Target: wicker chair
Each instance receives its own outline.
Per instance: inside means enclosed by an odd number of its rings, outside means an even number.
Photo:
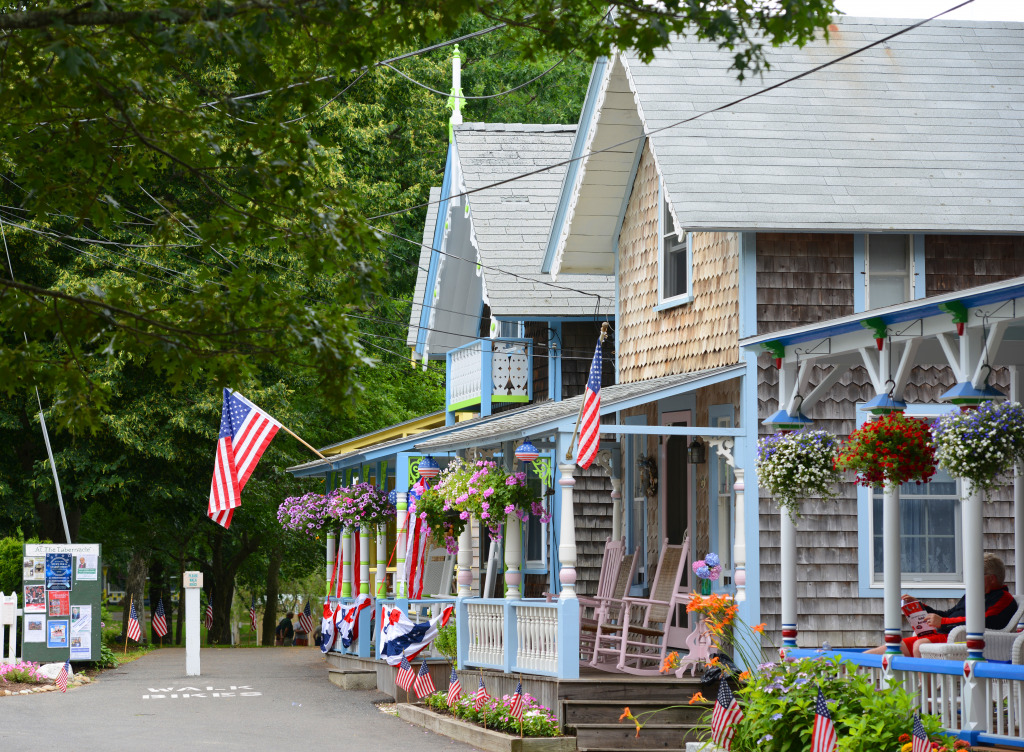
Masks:
[[[983,655],[986,660],[1012,661],[1012,650],[1018,637],[1017,630],[1018,623],[1024,618],[1024,595],[1019,594],[1014,596],[1018,606],[1017,611],[1004,628],[999,630],[984,630],[985,646]],[[968,655],[966,643],[966,627],[961,624],[952,629],[948,635],[946,643],[921,643],[920,652],[922,658],[957,660],[966,660]]]

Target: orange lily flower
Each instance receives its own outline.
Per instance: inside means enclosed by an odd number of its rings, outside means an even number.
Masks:
[[[767,623],[761,623],[752,627],[752,630],[757,633],[763,634]]]
[[[632,715],[628,706],[626,706],[622,715],[620,715],[619,722],[620,722],[628,718],[632,719]]]
[[[748,671],[744,671],[739,675],[738,679],[741,681],[745,681],[749,680],[750,676],[750,672]]]
[[[698,702],[705,702],[705,698],[703,696],[701,692],[697,692],[690,699],[688,704],[692,705]]]

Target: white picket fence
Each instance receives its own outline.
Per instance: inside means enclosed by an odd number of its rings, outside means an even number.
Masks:
[[[17,641],[17,623],[23,611],[17,607],[17,595],[13,593],[9,595],[0,592],[0,663],[14,663],[18,662]]]

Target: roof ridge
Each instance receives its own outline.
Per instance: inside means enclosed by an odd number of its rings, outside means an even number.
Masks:
[[[454,126],[455,131],[485,131],[494,132],[498,131],[521,132],[551,132],[574,131],[578,127],[574,124],[545,124],[501,123],[469,122],[460,124]]]

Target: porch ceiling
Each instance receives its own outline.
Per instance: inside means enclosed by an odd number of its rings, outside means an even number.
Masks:
[[[559,402],[547,402],[462,424],[453,431],[437,437],[421,435],[415,446],[416,451],[437,452],[490,446],[527,437],[540,436],[560,431],[571,431],[582,402],[582,395]],[[601,414],[605,415],[637,405],[692,391],[743,375],[745,365],[735,365],[638,382],[608,386],[601,389]]]

